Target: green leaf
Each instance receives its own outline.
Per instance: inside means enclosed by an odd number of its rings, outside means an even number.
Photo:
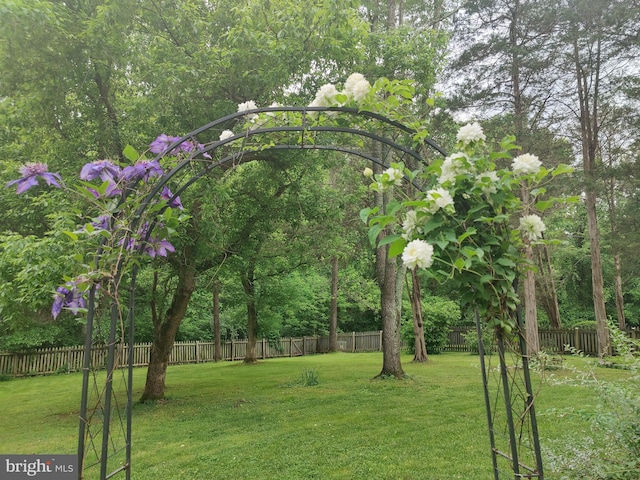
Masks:
[[[124,148],[123,153],[123,155],[129,160],[133,162],[137,161],[138,160],[140,156],[138,152],[130,145],[128,145]]]
[[[375,214],[376,210],[377,212],[377,207],[373,209],[371,208],[364,208],[360,210],[359,215],[362,222],[366,224],[368,222],[368,218],[370,214]]]
[[[369,229],[368,236],[371,245],[375,248],[377,238],[380,232],[382,231],[383,227],[379,225],[374,225]]]
[[[407,243],[406,239],[400,237],[394,241],[391,245],[389,249],[389,258],[393,258],[399,255],[403,252],[405,247],[406,247]]]
[[[535,208],[541,212],[543,212],[548,209],[550,208],[556,203],[555,200],[542,200],[537,202],[536,201]]]
[[[477,231],[474,227],[470,227],[462,234],[457,238],[458,243],[462,243],[465,239],[472,235],[476,235]]]
[[[74,242],[78,241],[78,235],[73,232],[69,231],[64,231],[62,232],[74,241]]]
[[[561,174],[572,173],[574,170],[574,168],[565,164],[559,164],[552,172],[552,177],[554,177]]]
[[[402,202],[396,201],[391,201],[387,204],[386,211],[387,215],[395,215],[395,214],[398,210],[402,208],[403,205]]]
[[[503,257],[496,259],[496,263],[506,267],[515,268],[516,266],[516,264],[511,260],[507,258]]]
[[[502,158],[511,159],[512,157],[511,155],[506,152],[491,152],[489,156],[491,160],[501,159]]]
[[[396,234],[390,234],[392,235],[387,235],[383,238],[382,238],[378,244],[379,247],[389,244],[394,242],[400,238],[402,238],[400,235]]]

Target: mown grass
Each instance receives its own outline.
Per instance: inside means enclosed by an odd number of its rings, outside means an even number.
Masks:
[[[410,364],[410,357],[403,357],[407,380],[371,380],[381,370],[381,353],[365,354],[338,354],[268,360],[252,366],[228,362],[170,367],[167,374],[167,402],[135,405],[133,412],[133,478],[137,480],[164,479],[413,479],[493,479],[478,357],[465,354],[432,355],[427,365]],[[0,453],[75,453],[81,381],[79,374],[19,379],[0,383]],[[591,390],[569,385],[543,385],[536,405],[543,442],[580,436],[588,427],[585,420],[556,413],[568,407],[593,408],[598,401]],[[134,377],[135,399],[140,397],[146,370],[136,369]],[[304,386],[300,379],[310,372],[317,374],[317,386]],[[609,369],[602,374],[611,378],[623,378],[626,373]]]

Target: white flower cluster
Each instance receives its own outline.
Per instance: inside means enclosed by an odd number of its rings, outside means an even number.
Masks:
[[[472,142],[482,141],[487,140],[480,125],[476,122],[465,125],[460,128],[457,134],[457,140],[465,145],[467,145]]]
[[[546,229],[546,227],[542,220],[538,215],[533,214],[522,217],[519,221],[520,225],[520,230],[523,236],[525,236],[531,241],[535,241],[540,238],[542,238],[543,233]]]
[[[255,101],[251,100],[248,101],[243,103],[238,104],[238,112],[245,112],[251,110],[253,110],[257,108]],[[251,121],[254,121],[258,116],[258,115],[254,113],[255,114],[249,114],[248,117]]]
[[[225,130],[221,132],[219,139],[219,141],[223,141],[234,136],[234,133],[230,130]]]
[[[468,156],[462,152],[457,152],[446,157],[441,167],[441,174],[438,180],[440,185],[450,182],[451,186],[455,185],[456,176],[469,173],[474,169]]]
[[[373,183],[369,186],[373,190],[382,193],[394,186],[401,186],[405,174],[401,168],[389,167],[382,174],[374,176],[373,172],[370,168],[366,168],[362,171],[364,176],[373,180]]]
[[[418,213],[414,210],[409,210],[406,214],[405,219],[402,225],[403,232],[402,236],[405,240],[409,240],[414,233],[422,233],[423,231],[422,227],[420,227],[418,219]]]
[[[450,214],[454,212],[454,201],[450,193],[447,189],[439,187],[435,189],[429,190],[426,195],[426,199],[429,204],[426,210],[433,214],[435,214],[438,210],[443,209],[447,210]]]
[[[517,175],[537,174],[540,170],[542,164],[538,157],[534,155],[526,153],[514,158],[512,165],[513,172]]]
[[[403,263],[410,269],[421,268],[425,269],[430,267],[433,263],[433,246],[423,240],[418,239],[412,241],[407,244],[403,251],[402,256]]]
[[[336,96],[342,94],[347,97],[347,101],[354,100],[358,103],[362,102],[369,92],[372,87],[362,74],[354,73],[347,78],[343,91],[338,91],[335,85],[329,83],[321,86],[312,102],[309,106],[317,107],[341,106],[345,104],[336,101]]]
[[[497,193],[497,185],[499,178],[496,171],[486,171],[488,172],[483,172],[476,175],[476,179],[474,185],[475,187],[479,187],[485,195],[489,196],[489,195]]]

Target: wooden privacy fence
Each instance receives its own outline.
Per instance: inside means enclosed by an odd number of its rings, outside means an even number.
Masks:
[[[555,353],[559,354],[568,353],[569,348],[574,348],[582,352],[587,355],[598,355],[597,340],[597,333],[595,329],[572,328],[564,329],[546,329],[542,328],[538,330],[540,348],[549,353]],[[471,351],[470,347],[465,341],[463,335],[472,330],[475,334],[475,328],[465,327],[453,327],[449,333],[447,343],[443,349],[445,351],[454,351],[458,352]],[[635,328],[629,328],[626,332],[631,338],[636,339],[640,338],[640,332]]]
[[[47,348],[28,352],[0,353],[0,375],[20,376],[72,372],[81,370],[84,360],[84,347]],[[263,339],[257,343],[257,358],[267,358],[300,356],[328,352],[329,337],[311,336],[296,338],[282,338],[276,342]],[[176,342],[171,353],[170,364],[214,362],[214,342],[195,342]],[[382,331],[374,332],[355,332],[338,334],[338,351],[359,352],[382,351]],[[223,343],[220,356],[224,360],[241,360],[246,356],[247,340],[232,340]],[[147,366],[152,343],[134,344],[133,351],[133,365],[138,366]],[[106,346],[92,348],[92,366],[106,366]],[[128,349],[126,345],[119,348],[119,365],[127,365]]]
[[[84,347],[68,347],[41,349],[29,352],[0,353],[0,375],[20,376],[80,371],[84,360]],[[594,329],[539,329],[540,347],[549,353],[566,353],[565,346],[573,347],[588,355],[597,355],[597,335]],[[328,336],[311,336],[296,338],[283,338],[276,342],[263,339],[257,343],[257,358],[267,358],[300,356],[328,352]],[[169,364],[200,363],[214,361],[214,342],[175,342]],[[382,331],[373,332],[355,332],[338,334],[338,350],[348,352],[382,351]],[[455,327],[450,330],[444,351],[457,352],[471,351],[469,345],[465,342],[463,334],[472,329],[468,327]],[[243,359],[246,353],[247,340],[231,340],[222,344],[221,359],[230,361]],[[133,355],[135,366],[147,366],[151,343],[134,344]],[[92,350],[92,366],[106,365],[106,347],[97,347]],[[124,345],[119,352],[119,365],[127,365],[127,349]],[[633,327],[626,332],[633,338],[640,338],[640,333]]]

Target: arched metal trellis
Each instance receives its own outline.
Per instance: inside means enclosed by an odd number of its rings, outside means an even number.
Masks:
[[[423,154],[413,147],[414,130],[378,114],[341,107],[268,107],[228,115],[201,127],[175,141],[153,160],[159,160],[185,142],[204,137],[218,138],[222,129],[251,115],[281,116],[285,120],[276,126],[257,125],[238,134],[200,146],[161,177],[142,202],[131,223],[124,227],[130,232],[136,231],[146,211],[169,183],[180,180],[170,202],[200,179],[216,169],[228,169],[249,161],[264,158],[264,154],[295,150],[325,150],[361,157],[386,169],[391,160],[398,162],[412,161],[426,163],[426,152],[445,156],[446,152],[430,139],[422,140]],[[80,479],[97,477],[104,480],[123,474],[131,479],[134,339],[135,284],[138,269],[134,267],[128,282],[129,303],[126,309],[114,300],[105,326],[97,317],[96,285],[89,291],[78,447]],[[491,385],[493,367],[485,363],[485,356],[482,350],[482,329],[478,320],[484,392],[495,478],[543,478],[531,384],[524,344],[510,350],[504,337],[498,336],[496,344],[499,360],[497,380]],[[322,115],[347,117],[350,121],[324,125],[315,120]],[[119,262],[112,280],[116,300],[122,274],[122,266]],[[106,351],[104,357],[96,353],[96,338],[101,338]],[[509,368],[506,354],[510,351],[516,356],[514,369]],[[365,141],[377,146],[374,154],[364,148]],[[282,138],[278,143],[265,143],[259,139]],[[146,231],[147,239],[156,225],[150,225]],[[296,118],[294,122],[287,123],[287,116]],[[509,371],[523,372],[516,376]]]

